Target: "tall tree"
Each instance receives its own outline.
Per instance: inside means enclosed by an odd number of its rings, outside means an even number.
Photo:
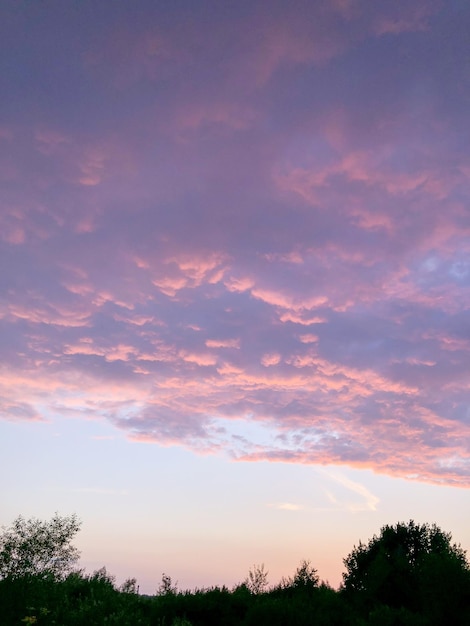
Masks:
[[[72,540],[80,528],[81,523],[75,515],[61,516],[56,513],[49,521],[44,521],[33,518],[25,519],[21,516],[17,517],[10,527],[4,527],[0,537],[0,579],[9,577],[14,578],[30,575],[45,577],[50,576],[56,579],[63,579],[74,569],[79,557],[79,551],[71,544]]]
[[[451,534],[444,532],[435,525],[424,524],[420,525],[411,520],[407,523],[398,523],[393,526],[386,525],[381,530],[379,536],[375,536],[366,544],[360,542],[344,560],[346,571],[343,575],[344,589],[346,594],[357,599],[368,608],[380,604],[394,608],[420,612],[432,610],[434,615],[440,612],[447,614],[456,607],[464,605],[468,602],[470,589],[470,567],[464,550],[458,545],[452,542]]]

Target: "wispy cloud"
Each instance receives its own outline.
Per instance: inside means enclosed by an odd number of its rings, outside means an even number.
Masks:
[[[355,481],[336,471],[334,472],[322,468],[321,472],[330,479],[345,488],[349,491],[359,496],[359,501],[352,502],[348,500],[343,502],[329,490],[325,489],[325,493],[328,499],[332,504],[341,506],[350,511],[375,511],[380,501],[380,499],[369,491],[365,486]]]
[[[299,511],[304,509],[305,507],[301,505],[293,503],[287,502],[282,502],[280,503],[268,504],[269,507],[281,510],[290,511]]]

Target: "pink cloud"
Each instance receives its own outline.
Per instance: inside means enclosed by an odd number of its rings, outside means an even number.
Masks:
[[[158,288],[166,295],[173,297],[180,291],[185,288],[189,288],[193,289],[204,283],[215,284],[219,282],[223,279],[225,271],[225,260],[224,255],[215,252],[204,256],[185,256],[171,257],[164,259],[157,271],[159,275],[152,279],[153,284]],[[147,264],[141,263],[141,267],[146,270]]]
[[[275,22],[266,26],[253,60],[252,67],[255,73],[257,84],[262,85],[266,83],[280,67],[307,63],[324,64],[332,58],[343,52],[345,46],[340,37],[331,32],[327,38],[319,27],[314,29],[306,27],[307,22],[299,22],[290,26],[287,22]]]
[[[308,311],[288,311],[282,313],[279,318],[281,322],[295,322],[293,323],[309,326],[313,324],[320,324],[325,323],[328,321],[326,317],[316,316],[311,316]]]
[[[37,149],[42,153],[46,155],[51,155],[59,151],[62,145],[70,143],[70,139],[65,135],[53,129],[43,128],[35,131],[34,136],[37,143]]]
[[[210,353],[192,353],[184,351],[180,351],[180,356],[184,361],[195,364],[201,366],[209,366],[217,364],[217,357]]]
[[[230,279],[226,280],[225,284],[229,291],[240,292],[246,291],[250,289],[254,286],[254,280],[248,277],[238,278],[231,276]]]
[[[33,309],[25,306],[12,304],[7,309],[7,317],[13,320],[25,320],[33,323],[53,325],[62,327],[85,327],[89,325],[89,320],[90,314],[86,311],[81,312],[63,307],[55,307],[44,305],[39,305]]]
[[[269,11],[260,3],[214,10],[209,21],[197,9],[183,22],[177,10],[153,5],[145,19],[125,13],[74,36],[62,59],[46,54],[36,77],[26,71],[21,53],[15,55],[15,80],[1,84],[10,123],[0,131],[2,199],[0,210],[1,279],[0,328],[2,355],[0,386],[4,419],[36,419],[58,414],[108,420],[134,440],[184,446],[202,454],[227,452],[232,458],[318,464],[337,463],[434,482],[468,485],[468,325],[469,291],[468,158],[464,24],[443,3],[374,3],[369,8],[354,0],[274,4]],[[60,103],[48,93],[49,72],[62,78]],[[34,27],[25,52],[35,52]],[[12,92],[22,104],[20,108],[8,100]]]
[[[262,356],[261,361],[262,365],[266,367],[274,366],[279,364],[281,360],[281,355],[277,353],[267,353]]]
[[[306,334],[299,335],[299,340],[303,343],[309,344],[310,343],[314,343],[318,342],[318,336],[314,334],[310,333],[304,333]]]
[[[7,228],[3,229],[2,236],[4,241],[10,244],[16,245],[23,244],[26,238],[25,231],[19,226],[14,226]]]
[[[234,339],[207,339],[205,343],[208,348],[233,348],[240,349],[240,340],[236,338]]]
[[[294,298],[290,295],[279,291],[277,292],[257,287],[251,289],[252,296],[271,305],[287,309],[293,309],[294,311],[305,310],[310,310],[329,305],[327,296],[321,296],[309,298],[304,298],[300,295]]]
[[[12,421],[20,420],[31,421],[46,422],[39,412],[37,412],[33,406],[25,402],[16,402],[0,397],[0,417]]]

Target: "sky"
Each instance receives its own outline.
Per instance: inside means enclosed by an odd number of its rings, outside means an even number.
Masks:
[[[0,525],[9,525],[17,515],[49,519],[54,513],[79,515],[83,526],[76,540],[86,572],[106,566],[119,582],[135,575],[143,592],[154,593],[165,571],[184,588],[241,583],[252,565],[265,563],[271,585],[294,572],[301,559],[310,559],[322,579],[339,586],[344,559],[355,545],[397,521],[434,522],[470,550],[470,112],[470,5],[463,0],[289,0],[57,1],[2,1],[0,23]]]

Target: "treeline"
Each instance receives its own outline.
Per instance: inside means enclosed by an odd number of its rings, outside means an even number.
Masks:
[[[470,624],[470,567],[464,551],[451,541],[451,536],[434,525],[418,525],[412,521],[385,527],[366,544],[360,542],[343,561],[346,569],[341,587],[336,590],[320,581],[317,572],[310,562],[304,560],[291,577],[282,579],[276,586],[268,587],[265,566],[253,566],[245,580],[231,590],[223,586],[180,592],[165,573],[154,596],[139,595],[136,579],[130,579],[117,588],[114,578],[103,568],[90,575],[76,569],[78,553],[70,542],[80,525],[74,516],[66,518],[57,516],[47,522],[18,518],[0,537],[0,625],[5,626],[27,624],[69,626],[109,625],[122,626],[281,626],[364,625],[457,626]]]

